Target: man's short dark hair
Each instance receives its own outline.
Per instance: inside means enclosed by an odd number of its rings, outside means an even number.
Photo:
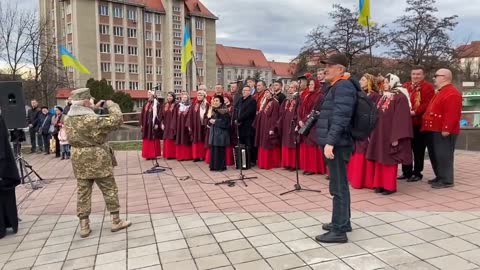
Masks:
[[[265,87],[267,87],[266,82],[264,80],[260,80],[256,83],[260,83]]]
[[[277,83],[281,85],[282,86],[283,86],[283,82],[281,80],[277,80],[273,82],[276,83]]]
[[[425,73],[425,68],[423,66],[419,65],[414,65],[416,66],[412,66],[411,70],[413,71],[414,70],[422,70],[423,73]]]

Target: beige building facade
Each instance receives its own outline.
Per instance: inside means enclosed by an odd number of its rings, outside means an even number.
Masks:
[[[162,92],[174,91],[178,92],[191,90],[198,84],[214,84],[216,80],[216,18],[199,0],[49,0],[40,0],[40,9],[42,20],[46,20],[52,30],[50,40],[57,45],[64,45],[84,65],[89,69],[91,74],[82,74],[70,67],[60,76],[67,76],[70,87],[83,87],[89,78],[105,79],[117,90],[147,90],[156,89]],[[186,74],[181,73],[181,54],[185,26],[190,29],[193,50],[196,60],[191,62]]]

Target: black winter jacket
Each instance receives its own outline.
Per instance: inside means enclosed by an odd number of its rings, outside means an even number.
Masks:
[[[240,122],[239,129],[239,136],[242,137],[255,136],[255,130],[252,126],[256,116],[256,112],[257,104],[255,100],[251,95],[245,99],[243,98],[238,102],[236,110],[236,114],[233,120],[237,120],[239,124]]]
[[[231,119],[230,115],[225,107],[220,109],[214,109],[214,116],[210,119],[215,119],[215,124],[207,124],[210,128],[209,133],[209,145],[212,146],[225,147],[230,144],[230,127]]]
[[[358,81],[351,79],[353,80],[339,80],[332,86],[326,86],[326,92],[319,116],[316,125],[316,133],[317,143],[322,146],[328,145],[337,146],[353,146],[353,140],[351,136],[351,121],[357,97],[356,95],[357,87],[360,89]]]

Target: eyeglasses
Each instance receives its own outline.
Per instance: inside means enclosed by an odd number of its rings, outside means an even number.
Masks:
[[[435,78],[443,76],[444,76],[446,75],[436,74],[433,76]]]

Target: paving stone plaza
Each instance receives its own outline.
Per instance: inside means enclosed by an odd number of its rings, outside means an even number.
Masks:
[[[160,165],[172,168],[159,174],[141,174],[152,166],[151,162],[142,160],[138,151],[116,152],[119,165],[115,171],[122,209],[122,216],[134,222],[130,229],[115,233],[109,232],[110,220],[99,188],[94,188],[91,236],[82,240],[78,234],[79,226],[76,216],[76,183],[70,163],[42,155],[26,155],[27,159],[45,180],[43,188],[32,191],[28,185],[16,188],[21,221],[19,232],[15,235],[10,234],[0,241],[0,268],[5,270],[18,269],[163,269],[167,270],[214,269],[222,270],[305,269],[480,269],[480,182],[479,153],[456,151],[456,186],[450,189],[432,190],[425,181],[433,177],[428,161],[424,180],[416,183],[399,182],[398,192],[389,196],[375,194],[370,190],[351,190],[353,232],[348,234],[349,244],[320,244],[313,239],[322,232],[321,225],[331,220],[331,198],[328,192],[328,180],[323,176],[300,176],[301,183],[306,188],[323,190],[321,194],[308,192],[296,192],[283,196],[278,195],[292,188],[295,181],[295,174],[281,169],[267,171],[256,169],[245,171],[246,175],[259,177],[247,182],[248,187],[240,183],[233,187],[212,184],[238,176],[238,171],[230,169],[222,173],[211,173],[205,163],[166,161],[161,160]]]

